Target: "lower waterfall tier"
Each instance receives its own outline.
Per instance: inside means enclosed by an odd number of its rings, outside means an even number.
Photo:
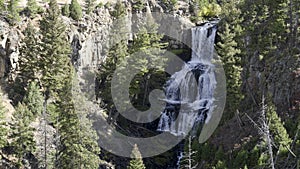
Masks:
[[[205,65],[199,62],[188,62],[181,71],[175,73],[167,83],[165,88],[166,100],[166,106],[161,116],[158,127],[158,131],[169,132],[174,135],[178,136],[181,135],[186,136],[191,130],[193,135],[196,134],[200,123],[207,122],[210,118],[210,114],[213,108],[212,106],[213,100],[213,93],[216,83],[215,76],[213,70],[213,66],[209,65]]]

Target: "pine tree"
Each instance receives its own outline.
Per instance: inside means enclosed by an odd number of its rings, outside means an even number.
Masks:
[[[65,4],[62,8],[62,15],[68,17],[70,16],[70,13],[69,4]]]
[[[24,103],[32,113],[34,116],[33,120],[39,115],[41,115],[43,110],[43,103],[44,99],[39,87],[36,82],[31,82],[28,88],[27,94],[26,94],[24,99],[23,100]]]
[[[95,6],[96,1],[94,0],[85,0],[85,2],[86,14],[91,14],[89,13],[93,12],[94,9],[96,5]]]
[[[134,0],[133,3],[133,8],[136,12],[140,12],[143,8],[144,9],[146,3],[145,0]]]
[[[135,144],[130,157],[133,159],[130,162],[128,167],[126,168],[129,169],[146,169],[145,165],[143,163],[142,157],[141,153],[140,153],[138,148],[136,144]]]
[[[0,152],[2,148],[7,145],[7,140],[8,130],[8,126],[6,121],[7,121],[6,117],[7,111],[4,106],[3,104],[2,93],[0,93]],[[0,157],[1,159],[1,155]]]
[[[161,87],[162,84],[155,84],[160,82],[157,79],[164,79],[164,67],[167,61],[167,59],[159,56],[162,56],[165,50],[163,49],[169,44],[160,42],[163,36],[158,33],[158,26],[154,19],[150,14],[146,14],[146,22],[141,24],[139,29],[133,39],[133,42],[129,49],[130,57],[130,63],[124,63],[126,64],[130,64],[130,66],[133,70],[137,69],[139,72],[132,81],[130,88],[130,94],[131,98],[137,98],[132,100],[133,104],[139,105],[143,107],[148,104],[146,101],[149,94],[149,90],[150,86],[157,88]],[[156,76],[156,79],[150,85],[150,78]],[[126,65],[119,65],[119,68],[123,68],[126,69]],[[134,55],[143,56],[143,58],[137,57]],[[151,69],[151,67],[155,67],[157,69]]]
[[[194,0],[196,1],[192,1],[193,5],[193,10],[195,14],[195,21],[201,21],[209,19],[216,17],[218,17],[221,13],[221,8],[217,2],[218,1],[212,0]]]
[[[122,17],[125,17],[126,13],[126,8],[124,4],[119,0],[118,0],[116,4],[115,5],[114,10],[109,13],[115,18],[113,19],[120,19],[119,21],[122,21],[120,20],[124,18]],[[122,24],[124,24],[123,22]],[[116,24],[115,26],[117,26]]]
[[[277,113],[273,104],[269,101],[269,103],[267,109],[266,115],[268,122],[270,130],[270,132],[271,132],[275,143],[281,153],[283,152],[287,152],[289,148],[292,141],[289,136],[283,123]]]
[[[227,105],[225,109],[226,113],[224,113],[228,119],[232,117],[238,108],[240,103],[243,98],[243,94],[241,92],[241,83],[242,85],[241,73],[242,69],[241,64],[241,55],[240,57],[241,52],[238,39],[239,39],[241,32],[241,28],[240,24],[241,20],[239,17],[241,12],[238,8],[238,2],[233,1],[229,1],[224,3],[222,7],[223,7],[223,12],[222,16],[223,18],[221,22],[218,34],[220,38],[220,43],[219,41],[216,48],[222,62],[226,77],[227,95],[226,99]]]
[[[39,77],[41,72],[39,57],[40,48],[39,43],[38,37],[39,33],[37,31],[30,22],[24,31],[24,39],[22,39],[21,44],[20,50],[19,71],[19,75],[25,85],[29,84],[29,82]]]
[[[41,43],[40,42],[41,49],[39,53],[40,56],[38,68],[40,72],[40,84],[44,90],[44,94],[47,93],[53,94],[54,98],[58,90],[60,90],[63,86],[64,80],[69,76],[65,73],[69,70],[69,66],[70,60],[69,55],[71,51],[70,49],[70,45],[67,39],[66,33],[66,27],[63,23],[62,19],[60,17],[60,10],[56,1],[57,0],[51,0],[49,4],[49,8],[48,8],[46,13],[43,18],[40,22],[40,32],[42,36]]]
[[[111,97],[111,83],[114,72],[116,69],[118,64],[120,64],[128,54],[128,32],[125,18],[126,12],[125,6],[119,0],[116,4],[115,10],[111,12],[111,13],[114,18],[114,24],[111,30],[110,39],[110,48],[108,52],[108,55],[104,63],[100,66],[98,75],[97,76],[97,98],[101,98],[102,102],[108,110],[110,112],[108,120],[115,120],[111,118],[115,115],[113,111],[114,104],[113,106],[113,101]]]
[[[31,17],[35,17],[35,16],[38,12],[39,11],[39,7],[36,1],[37,0],[28,0],[27,3],[27,9]]]
[[[75,20],[77,21],[81,19],[82,17],[82,9],[80,5],[77,0],[72,0],[70,6],[70,17]]]
[[[60,136],[60,146],[58,154],[59,154],[58,158],[56,162],[56,168],[87,168],[96,169],[99,167],[100,161],[99,156],[100,150],[97,144],[97,137],[95,133],[91,128],[91,124],[86,120],[86,114],[79,114],[79,112],[75,110],[73,97],[72,92],[72,81],[73,75],[72,70],[70,64],[70,71],[69,78],[65,80],[64,88],[62,90],[59,94],[59,99],[57,102],[60,112],[58,122],[58,132]],[[82,119],[78,118],[82,117]]]
[[[242,69],[240,64],[241,60],[240,55],[239,57],[240,51],[237,47],[237,43],[234,39],[236,36],[229,24],[230,23],[225,23],[224,28],[222,33],[219,33],[220,39],[221,37],[221,42],[218,43],[218,47],[217,50],[223,65],[226,77],[227,87],[227,100],[226,98],[227,103],[231,103],[226,107],[226,111],[231,115],[235,113],[239,106],[239,104],[243,97],[240,90],[242,81],[241,78],[241,71]]]
[[[5,10],[5,6],[4,2],[6,2],[4,0],[0,0],[0,10],[1,12]]]
[[[66,32],[66,27],[60,17],[60,10],[56,0],[50,0],[48,9],[40,22],[40,32],[42,36],[41,40],[39,44],[40,48],[39,53],[39,60],[37,68],[37,72],[39,72],[38,78],[39,84],[42,89],[44,97],[43,109],[44,135],[44,156],[45,168],[47,168],[48,158],[49,154],[47,147],[49,144],[47,139],[48,135],[47,131],[48,115],[47,111],[48,99],[51,97],[55,102],[58,98],[58,95],[61,91],[65,84],[65,80],[69,76],[68,72],[70,72],[70,60],[69,56],[70,52],[70,45],[67,39]]]
[[[219,160],[216,165],[211,168],[213,169],[227,169],[226,164],[224,161]]]
[[[9,138],[11,139],[11,143],[10,143],[13,148],[13,151],[16,156],[18,160],[17,162],[17,166],[21,169],[24,164],[22,162],[26,157],[34,152],[36,148],[35,145],[34,137],[33,132],[34,132],[34,128],[30,127],[31,120],[33,115],[32,114],[27,107],[23,104],[19,104],[16,109],[16,110],[13,115],[13,123],[11,124],[11,128],[12,132],[10,133]]]
[[[20,19],[18,6],[19,0],[10,0],[8,4],[8,8],[9,14],[8,16],[10,25],[14,25],[18,22],[19,22]]]

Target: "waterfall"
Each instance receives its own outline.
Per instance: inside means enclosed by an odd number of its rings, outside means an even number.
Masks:
[[[215,23],[206,23],[205,25],[198,27],[192,29],[192,57],[190,61],[184,65],[182,69],[171,76],[170,80],[168,80],[165,86],[165,90],[166,98],[165,97],[166,106],[164,110],[161,114],[161,117],[158,126],[158,131],[167,132],[177,136],[186,136],[192,128],[192,133],[196,134],[200,124],[209,121],[213,107],[213,95],[216,84],[216,81],[214,71],[214,67],[211,61],[213,57],[214,49],[214,42],[216,31]]]

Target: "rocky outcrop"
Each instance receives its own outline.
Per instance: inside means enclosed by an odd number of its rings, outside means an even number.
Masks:
[[[0,21],[0,70],[0,78],[2,78],[6,76],[10,78],[10,73],[16,70],[18,61],[19,49],[20,33],[18,29],[16,28],[10,28],[8,24],[9,23],[3,22],[5,21]]]
[[[102,63],[107,53],[108,49],[109,30],[112,19],[109,13],[109,10],[105,8],[97,8],[93,14],[89,16],[85,16],[82,21],[77,24],[76,23],[70,24],[68,36],[69,36],[72,49],[72,60],[78,71],[81,72],[85,69],[96,69],[100,63]],[[64,18],[70,22],[72,22],[69,18]]]
[[[99,65],[105,60],[109,46],[108,47],[110,29],[113,19],[110,13],[111,8],[99,7],[89,16],[85,15],[81,21],[76,22],[67,17],[63,17],[64,22],[68,25],[68,35],[72,48],[72,60],[78,72],[81,73],[86,69],[96,70]],[[181,42],[188,44],[190,43],[190,28],[195,25],[186,18],[189,14],[188,8],[188,4],[185,2],[178,1],[178,8],[161,17],[157,17],[154,13],[154,18],[160,23],[159,32],[165,34],[167,39],[170,43],[172,48],[179,48],[184,47]],[[17,63],[19,59],[19,45],[22,34],[19,28],[10,28],[8,24],[4,21],[0,21],[0,78],[6,77],[7,78],[13,79],[15,73],[17,68]],[[164,4],[158,1],[150,0],[147,3],[146,12],[155,12],[162,13],[166,11]],[[136,14],[132,15],[132,6],[130,1],[126,1],[125,4],[129,13],[128,17],[129,24],[135,24],[135,22],[143,21],[143,14]],[[26,26],[26,19],[24,19],[20,25]]]

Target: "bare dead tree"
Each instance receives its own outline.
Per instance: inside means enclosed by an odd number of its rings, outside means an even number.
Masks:
[[[188,139],[188,151],[184,153],[182,159],[183,157],[182,161],[183,165],[179,168],[184,169],[195,169],[198,165],[198,163],[195,164],[195,159],[194,161],[193,157],[197,152],[198,151],[193,151],[192,148],[191,143],[192,145],[192,136],[189,136]]]
[[[264,134],[264,138],[265,137],[267,141],[267,145],[268,151],[270,157],[269,159],[270,161],[270,165],[272,169],[275,169],[274,156],[273,158],[272,142],[271,135],[269,127],[268,121],[266,117],[266,113],[267,105],[265,103],[265,97],[263,92],[262,99],[262,108],[261,113],[262,125],[262,129]]]
[[[262,97],[262,101],[261,105],[262,107],[261,111],[258,112],[262,113],[260,115],[260,124],[257,124],[247,113],[245,114],[246,116],[254,125],[259,131],[259,132],[266,140],[268,153],[269,155],[270,167],[273,169],[275,169],[275,165],[273,152],[272,148],[273,144],[272,139],[271,132],[270,132],[268,120],[266,116],[267,105],[265,103],[265,97],[263,93]]]

